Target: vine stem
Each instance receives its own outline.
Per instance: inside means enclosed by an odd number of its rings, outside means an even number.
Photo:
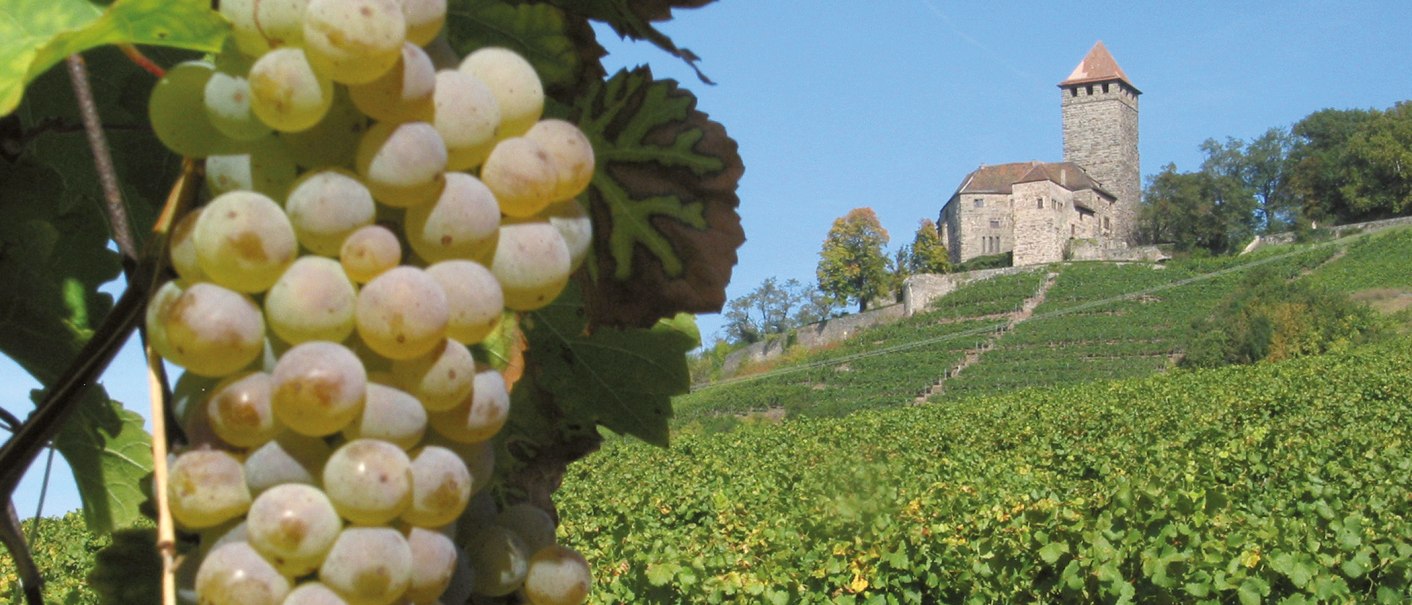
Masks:
[[[69,77],[77,99],[80,113],[105,199],[105,207],[111,226],[113,238],[123,256],[134,261],[140,258],[133,237],[126,210],[118,184],[116,173],[88,78],[86,63],[80,55],[74,54],[66,58]]]
[[[162,581],[162,596],[164,605],[176,605],[175,566],[175,534],[166,489],[168,481],[166,415],[165,411],[166,383],[161,368],[162,361],[144,334],[144,348],[147,358],[151,408],[153,469],[154,477],[153,498],[156,504],[157,522],[157,538],[156,545],[162,559],[163,568]]]

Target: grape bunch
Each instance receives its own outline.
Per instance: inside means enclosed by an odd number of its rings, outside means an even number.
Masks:
[[[190,444],[172,459],[166,493],[173,518],[201,541],[181,567],[185,598],[207,605],[464,603],[473,598],[507,596],[538,605],[581,603],[591,583],[584,557],[555,543],[555,524],[546,512],[524,503],[499,507],[486,488],[495,467],[490,441],[506,422],[510,400],[505,377],[477,360],[471,349],[494,332],[504,313],[535,310],[554,300],[587,254],[592,234],[588,214],[578,200],[595,172],[592,148],[584,133],[568,122],[543,118],[543,87],[530,63],[507,48],[481,48],[460,59],[439,34],[446,16],[445,0],[221,0],[219,10],[234,27],[226,48],[209,60],[185,62],[169,70],[151,94],[149,112],[157,138],[178,154],[204,159],[207,200],[172,227],[169,258],[177,277],[158,288],[146,312],[150,343],[165,360],[185,369],[175,386],[175,410]]]

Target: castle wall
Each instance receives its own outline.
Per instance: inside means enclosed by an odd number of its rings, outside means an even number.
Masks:
[[[1016,183],[1012,188],[1014,215],[1014,232],[1015,241],[1013,265],[1020,266],[1062,261],[1064,245],[1069,237],[1069,224],[1068,215],[1073,212],[1072,203],[1072,193],[1050,181],[1038,181],[1026,183]]]
[[[1012,210],[1010,195],[1002,193],[964,193],[950,203],[955,207],[956,218],[949,229],[953,234],[949,249],[953,262],[959,263],[976,257],[1000,254],[1012,250],[1015,244]]]
[[[1118,200],[1111,220],[1113,237],[1132,242],[1136,233],[1137,210],[1141,194],[1141,178],[1138,148],[1138,91],[1119,81],[1060,87],[1065,160],[1079,164]]]

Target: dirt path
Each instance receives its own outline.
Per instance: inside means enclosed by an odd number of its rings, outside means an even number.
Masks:
[[[987,336],[986,340],[974,348],[967,350],[962,361],[951,367],[928,388],[915,397],[912,403],[917,406],[943,394],[945,382],[958,375],[967,368],[980,361],[984,353],[992,349],[998,340],[1020,323],[1030,318],[1037,307],[1044,302],[1047,293],[1054,284],[1058,276],[1057,272],[1049,272],[1045,280],[1030,297],[1023,302],[1020,308],[1013,312],[1004,315],[1008,320],[1003,327]]]

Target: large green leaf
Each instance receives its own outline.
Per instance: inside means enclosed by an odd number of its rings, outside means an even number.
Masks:
[[[84,0],[7,0],[0,8],[0,56],[5,58],[0,65],[0,115],[8,114],[19,104],[25,85],[65,57],[100,45],[129,43],[167,46],[212,52],[217,51],[228,30],[226,23],[205,0],[117,0],[106,6]]]
[[[90,530],[101,533],[131,526],[142,518],[140,507],[148,499],[141,486],[152,469],[151,436],[144,430],[144,420],[139,414],[123,408],[120,403],[108,400],[101,387],[94,387],[80,403],[75,416],[64,425],[53,442],[72,467],[82,501],[84,515]]]
[[[664,447],[668,441],[668,423],[671,413],[671,397],[688,392],[690,379],[684,355],[699,344],[699,335],[692,317],[684,314],[659,322],[650,329],[624,329],[602,328],[588,332],[587,315],[577,293],[571,290],[547,307],[528,314],[522,323],[528,342],[528,355],[533,359],[536,370],[531,377],[536,385],[551,395],[565,417],[603,425],[619,433],[631,435]]]
[[[571,116],[592,141],[597,162],[596,173],[587,197],[595,224],[595,281],[586,294],[594,324],[646,327],[680,312],[718,312],[725,301],[724,290],[737,259],[736,250],[745,239],[738,214],[737,184],[744,168],[735,143],[726,134],[723,127],[695,109],[696,97],[671,81],[655,81],[647,67],[620,72],[606,82],[595,85],[575,102]]]

